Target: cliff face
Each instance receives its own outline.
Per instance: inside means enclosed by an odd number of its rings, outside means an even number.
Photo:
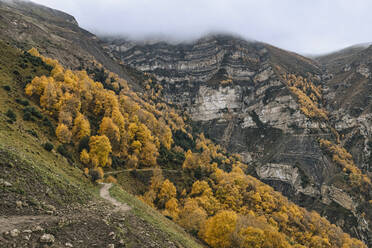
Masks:
[[[210,36],[189,44],[172,45],[164,43],[135,43],[117,39],[106,39],[104,45],[107,52],[129,66],[154,75],[163,87],[162,96],[169,102],[178,105],[189,113],[196,126],[208,136],[225,147],[231,152],[239,153],[245,161],[251,165],[251,173],[281,191],[292,200],[306,208],[316,210],[353,235],[368,243],[369,237],[368,214],[364,219],[361,207],[364,203],[355,195],[349,193],[338,184],[334,183],[340,175],[340,168],[322,151],[318,139],[336,140],[331,130],[333,126],[342,133],[344,129],[354,133],[365,133],[364,139],[358,140],[356,144],[362,144],[366,142],[370,127],[367,117],[354,117],[348,114],[343,114],[344,109],[337,105],[338,112],[330,112],[330,121],[322,121],[307,117],[301,111],[297,100],[279,74],[285,72],[304,76],[311,75],[316,85],[320,85],[326,100],[322,103],[323,107],[333,111],[336,97],[330,85],[329,76],[318,63],[293,53],[287,52],[263,43],[249,42],[229,36]],[[353,154],[358,165],[363,169],[367,154],[356,150]],[[364,78],[370,71],[360,66],[354,69]],[[349,148],[354,151],[358,145],[352,144]],[[358,137],[354,134],[349,137]]]
[[[325,80],[325,96],[327,100],[327,108],[332,113],[336,128],[344,137],[343,141],[346,147],[352,154],[359,167],[364,169],[368,174],[372,169],[372,159],[371,155],[372,143],[370,142],[372,133],[372,104],[371,100],[372,86],[372,79],[371,75],[372,65],[372,47],[367,45],[357,46],[331,54],[322,57],[316,58],[324,67],[327,71],[327,80]]]

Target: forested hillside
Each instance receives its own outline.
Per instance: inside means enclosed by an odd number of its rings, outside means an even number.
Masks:
[[[105,70],[105,82],[94,82],[85,71],[73,71],[63,68],[57,61],[42,56],[33,48],[27,53],[38,58],[51,67],[50,75],[36,76],[25,88],[25,94],[38,103],[45,113],[58,122],[55,133],[66,156],[72,158],[74,152],[78,154],[82,163],[86,166],[84,170],[96,181],[102,180],[117,181],[111,176],[104,178],[104,169],[113,166],[117,169],[143,168],[152,167],[154,171],[149,189],[140,199],[154,207],[208,244],[213,247],[291,247],[342,247],[346,244],[352,247],[364,247],[363,243],[351,238],[315,212],[310,213],[290,202],[278,192],[254,178],[245,174],[248,166],[241,162],[239,155],[229,155],[219,146],[206,139],[202,133],[197,136],[192,135],[192,129],[177,112],[154,95],[140,97],[130,89],[124,80]],[[163,164],[170,164],[173,170],[179,170],[183,175],[179,178],[165,178],[162,174]],[[187,141],[177,140],[177,131]],[[148,82],[153,82],[149,77]]]
[[[0,247],[211,247],[216,248],[239,247],[329,247],[351,248],[372,246],[370,227],[372,219],[371,168],[372,155],[370,106],[368,93],[370,87],[369,48],[347,50],[314,60],[261,42],[249,41],[229,35],[209,35],[189,43],[136,42],[116,37],[98,37],[81,28],[71,15],[30,2],[0,0],[0,136]]]

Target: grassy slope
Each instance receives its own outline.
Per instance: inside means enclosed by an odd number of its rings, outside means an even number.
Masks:
[[[30,105],[39,108],[24,96],[23,90],[24,84],[34,76],[49,73],[43,64],[35,66],[29,61],[21,56],[21,52],[0,41],[0,178],[10,182],[12,187],[0,186],[0,218],[6,216],[45,215],[52,205],[56,208],[48,223],[44,223],[46,231],[55,235],[57,244],[62,244],[70,242],[79,247],[88,247],[96,245],[100,247],[112,243],[118,246],[121,238],[128,247],[145,247],[153,244],[157,247],[173,247],[177,244],[182,247],[201,247],[179,227],[117,186],[113,191],[114,196],[129,203],[134,210],[126,214],[125,218],[116,213],[110,214],[111,207],[105,204],[98,196],[99,187],[91,183],[83,174],[79,167],[79,163],[72,163],[55,151],[58,144],[54,136],[43,123],[42,119],[35,118],[35,121],[26,121],[22,119],[24,106],[16,102],[16,99],[29,101]],[[5,235],[0,236],[0,247],[9,247],[15,244],[22,246],[26,241],[21,238],[13,239]],[[10,109],[16,114],[16,121],[9,124],[9,118],[4,114]],[[46,142],[54,143],[54,149],[50,152],[46,151],[41,145]],[[37,243],[39,236],[32,234],[29,243]],[[113,240],[107,236],[112,230],[117,234],[117,238]],[[24,207],[16,208],[16,201],[22,201]],[[10,91],[5,90],[3,86],[10,86]],[[20,225],[20,230],[30,227]],[[143,229],[147,235],[142,234]]]

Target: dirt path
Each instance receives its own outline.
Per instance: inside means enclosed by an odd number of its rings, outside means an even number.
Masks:
[[[55,217],[46,215],[43,215],[39,216],[8,216],[4,217],[0,216],[0,234],[4,232],[9,231],[15,229],[15,228],[20,229],[32,226],[40,225],[42,223],[55,219]]]
[[[112,184],[110,183],[100,183],[103,185],[101,189],[100,190],[100,196],[104,199],[110,202],[116,207],[115,210],[116,211],[126,212],[130,210],[131,208],[131,207],[124,203],[121,203],[109,195],[109,190],[112,186]]]
[[[153,171],[159,169],[157,168],[146,168],[144,169],[127,169],[119,170],[115,171],[105,172],[105,175],[109,175],[118,174],[124,172],[139,171],[139,172],[148,171]],[[170,169],[162,169],[163,171],[172,172],[177,172],[180,170]]]

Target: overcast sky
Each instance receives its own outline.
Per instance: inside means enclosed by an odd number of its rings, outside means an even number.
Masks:
[[[372,0],[366,0],[181,0],[33,0],[35,2],[67,12],[75,16],[80,26],[94,33],[119,34],[136,39],[141,39],[145,37],[162,36],[178,40],[186,40],[198,38],[204,34],[211,32],[227,32],[240,35],[246,38],[262,41],[289,50],[305,54],[316,54],[329,52],[359,43],[372,42]]]

